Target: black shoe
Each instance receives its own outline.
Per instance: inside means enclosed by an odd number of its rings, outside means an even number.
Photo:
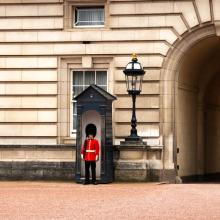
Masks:
[[[97,185],[97,182],[92,182],[93,185]]]
[[[87,185],[91,183],[89,182],[84,182],[83,185]]]

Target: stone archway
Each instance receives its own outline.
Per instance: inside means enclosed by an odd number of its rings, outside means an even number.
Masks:
[[[168,55],[164,63],[161,75],[161,128],[164,139],[164,163],[165,169],[176,169],[176,174],[187,180],[188,177],[198,177],[207,174],[207,169],[212,169],[211,174],[218,169],[218,162],[214,167],[208,165],[210,158],[204,155],[211,149],[206,146],[210,145],[210,138],[205,131],[210,125],[210,120],[204,117],[207,107],[207,101],[211,99],[207,95],[212,87],[211,81],[218,71],[218,65],[210,64],[210,62],[214,63],[218,56],[218,46],[219,38],[217,38],[214,25],[210,25],[199,29],[189,34],[174,46],[175,47]],[[216,142],[212,154],[217,151],[218,139],[216,136]],[[209,118],[214,117],[214,114],[208,114]],[[199,74],[202,69],[204,74]],[[213,93],[217,94],[216,89]],[[214,104],[218,105],[217,100]],[[217,120],[218,114],[215,119]]]

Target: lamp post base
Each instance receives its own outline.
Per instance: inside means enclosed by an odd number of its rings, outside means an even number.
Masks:
[[[137,146],[141,147],[143,146],[147,146],[147,142],[144,142],[142,139],[142,137],[136,136],[129,136],[125,138],[125,141],[121,141],[120,144],[120,146],[134,146],[132,147]]]
[[[125,141],[128,142],[142,142],[142,138],[138,136],[129,136],[125,138]]]

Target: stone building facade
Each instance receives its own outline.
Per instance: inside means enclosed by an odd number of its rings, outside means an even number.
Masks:
[[[113,141],[115,152],[115,180],[162,181],[174,182],[177,176],[185,180],[192,178],[217,177],[220,172],[220,95],[219,89],[220,81],[220,52],[220,0],[186,0],[180,1],[105,0],[0,0],[0,179],[34,179],[72,179],[74,175],[76,132],[77,127],[74,120],[76,115],[73,98],[76,94],[87,86],[89,80],[98,83],[117,98],[113,105]],[[119,142],[129,135],[131,112],[131,99],[127,94],[123,70],[133,52],[137,53],[140,62],[146,71],[141,94],[137,99],[138,134],[147,142],[147,148],[123,149]],[[80,82],[80,73],[84,78]],[[91,19],[87,24],[84,19]],[[99,16],[94,17],[95,11]]]

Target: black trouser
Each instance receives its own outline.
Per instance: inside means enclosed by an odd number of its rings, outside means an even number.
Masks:
[[[96,161],[85,161],[85,182],[89,183],[90,181],[90,167],[91,165],[92,177],[92,182],[96,182]]]

